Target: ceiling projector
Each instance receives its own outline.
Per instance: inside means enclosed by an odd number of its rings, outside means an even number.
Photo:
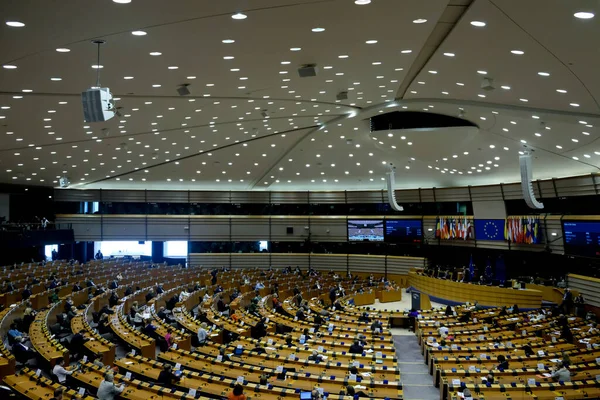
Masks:
[[[95,122],[104,122],[114,117],[116,111],[112,95],[109,88],[93,87],[82,93],[82,102],[84,117],[84,121],[88,123]]]

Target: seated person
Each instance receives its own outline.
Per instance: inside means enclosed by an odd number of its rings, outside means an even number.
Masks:
[[[173,386],[173,381],[179,381],[180,378],[174,375],[172,371],[172,366],[166,362],[163,366],[163,370],[159,374],[157,381],[159,385],[165,388],[171,389]]]
[[[379,332],[382,332],[382,323],[379,321],[375,320],[371,325],[371,329],[374,333],[378,328]]]
[[[352,354],[362,354],[364,350],[364,347],[360,345],[360,343],[357,339],[351,346],[349,350],[349,353]]]
[[[496,369],[503,371],[509,369],[509,363],[505,356],[503,355],[498,355],[497,359],[498,363],[498,364],[496,367]]]
[[[168,328],[167,332],[164,337],[168,347],[170,348],[174,343],[173,329],[172,328]]]
[[[15,341],[17,337],[26,338],[28,336],[18,330],[16,324],[17,323],[12,323],[8,332],[8,336],[11,341]]]
[[[551,374],[551,376],[555,381],[562,382],[570,382],[571,380],[571,376],[570,372],[566,367],[564,364],[560,363],[558,367],[555,368]]]
[[[354,397],[354,396],[358,396],[359,398],[364,397],[368,398],[369,396],[364,392],[359,390],[358,392],[355,387],[351,385],[347,385],[346,388],[346,395]]]
[[[151,337],[155,337],[155,335],[157,328],[154,324],[153,326],[151,319],[146,319],[145,321],[144,319],[144,324],[143,333]]]
[[[320,362],[324,359],[323,358],[321,355],[320,356],[316,350],[313,350],[312,354],[308,357],[308,361]]]
[[[370,322],[370,318],[368,312],[365,312],[359,316],[358,321],[361,322],[366,322],[366,323]]]

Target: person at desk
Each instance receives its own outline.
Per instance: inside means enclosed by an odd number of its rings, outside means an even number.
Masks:
[[[59,290],[57,289],[55,289],[49,297],[49,302],[53,304],[58,302],[59,300]]]
[[[22,298],[22,300],[26,300],[30,298],[32,294],[29,284],[25,284],[23,291],[21,292]]]
[[[25,338],[28,337],[23,333],[18,330],[17,327],[16,323],[12,323],[8,332],[8,336],[11,341],[16,341],[17,336],[18,337]]]
[[[90,279],[86,282],[86,286],[88,287],[92,287],[96,286],[92,279]]]
[[[445,326],[445,324],[442,324],[438,329],[438,334],[441,335],[446,335],[446,337],[449,333],[449,331],[448,327]]]
[[[247,400],[246,396],[243,392],[243,388],[240,384],[236,384],[234,387],[232,392],[228,394],[228,400]]]
[[[370,328],[372,332],[377,333],[381,333],[383,327],[381,321],[377,320],[374,320],[371,325]]]
[[[561,363],[561,364],[557,367],[551,372],[551,376],[555,381],[562,382],[570,382],[571,380],[571,376],[570,372],[565,365]]]
[[[258,280],[255,286],[255,290],[257,290],[257,291],[265,288],[265,287],[263,283],[259,281]]]
[[[503,371],[509,369],[509,363],[505,356],[503,355],[499,355],[497,358],[498,365],[496,367],[497,370]]]
[[[568,343],[573,343],[574,339],[574,337],[568,325],[563,325],[562,329],[561,330],[561,334],[560,338],[565,340]]]
[[[168,314],[166,309],[164,308],[166,307],[161,306],[158,311],[157,313],[157,317],[162,320],[165,321],[171,321],[173,320],[171,316]]]
[[[322,356],[318,354],[317,350],[313,350],[312,354],[308,357],[308,361],[313,361],[317,363],[323,361],[323,357]]]
[[[151,337],[155,337],[157,328],[153,323],[152,325],[152,321],[149,317],[148,319],[144,320],[144,324],[143,333]]]
[[[367,398],[369,397],[366,393],[361,390],[359,390],[357,391],[355,387],[351,385],[347,385],[346,388],[346,393],[344,393],[348,396],[353,396],[351,397],[357,396],[360,398],[362,397]]]
[[[63,400],[63,396],[64,390],[62,387],[58,387],[60,388],[55,389],[53,395],[53,397],[49,400]]]
[[[119,298],[116,292],[117,291],[113,291],[112,290],[111,295],[109,298],[109,306],[112,307],[116,306],[119,302]]]
[[[163,290],[162,284],[161,286],[160,284],[156,286],[156,294],[159,295],[164,293],[164,288]]]
[[[252,328],[252,337],[256,339],[260,339],[265,336],[266,336],[267,332],[266,324],[265,320],[267,319],[263,318]]]
[[[302,309],[299,309],[296,313],[296,317],[298,321],[304,321],[306,320],[306,316]]]
[[[150,289],[146,295],[145,297],[146,303],[153,299],[155,297],[154,293],[152,289]]]
[[[449,305],[447,305],[445,312],[445,316],[450,317],[448,316],[453,316],[454,314],[454,312],[451,306]]]
[[[560,309],[564,310],[564,313],[569,314],[572,306],[573,304],[573,295],[570,289],[566,288],[563,297],[562,302],[559,307]]]
[[[340,301],[339,302],[339,298],[334,304],[335,310],[342,311],[346,310],[345,309],[342,305]]]
[[[109,285],[109,289],[112,289],[113,290],[118,288],[118,282],[116,279],[112,281]]]
[[[124,296],[131,296],[129,295],[133,294],[133,288],[131,286],[127,286],[127,287],[124,293]]]
[[[77,367],[73,370],[67,370],[64,366],[64,359],[60,358],[57,362],[52,371],[52,374],[55,375],[59,383],[64,384],[65,384],[67,380],[67,376],[71,375],[71,374],[79,368]]]
[[[72,336],[70,343],[70,348],[72,353],[76,355],[76,359],[82,358],[85,348],[85,343],[90,339],[84,338],[85,329],[82,329],[78,332]]]
[[[180,378],[173,374],[172,367],[169,363],[165,363],[157,379],[158,384],[165,388],[171,389],[173,386],[173,381],[179,381]]]
[[[202,322],[200,327],[197,333],[197,337],[199,346],[203,346],[206,344],[208,336],[208,331],[206,330],[207,326],[207,322]]]
[[[114,400],[115,397],[124,391],[125,385],[118,386],[114,384],[114,376],[112,372],[107,372],[104,377],[104,380],[101,382],[97,392],[97,396],[99,400]]]
[[[217,311],[221,313],[226,316],[228,316],[230,311],[229,309],[229,305],[224,302],[223,296],[219,296],[219,298],[217,302]]]
[[[359,315],[358,321],[360,322],[364,322],[368,323],[370,322],[370,318],[368,312],[363,312],[360,317]]]
[[[168,327],[167,332],[164,337],[166,344],[167,342],[167,347],[169,347],[170,348],[174,343],[173,329]]]
[[[359,343],[361,342],[357,340],[350,346],[349,353],[352,354],[362,354],[364,351],[364,347]]]
[[[37,356],[37,352],[36,352],[25,345],[25,340],[20,335],[15,339],[15,343],[12,347],[12,352],[14,353],[16,360],[20,362],[24,362]]]

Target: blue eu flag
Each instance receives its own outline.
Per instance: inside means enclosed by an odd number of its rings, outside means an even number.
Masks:
[[[499,241],[504,240],[504,228],[505,220],[501,219],[475,219],[475,234],[476,240]]]

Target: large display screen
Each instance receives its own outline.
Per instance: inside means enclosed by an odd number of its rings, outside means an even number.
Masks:
[[[348,237],[349,241],[384,241],[384,220],[348,220]]]
[[[563,227],[565,247],[565,252],[568,254],[595,257],[600,255],[600,222],[584,221],[563,221]]]
[[[422,220],[385,220],[385,240],[389,242],[419,243],[422,241]]]

